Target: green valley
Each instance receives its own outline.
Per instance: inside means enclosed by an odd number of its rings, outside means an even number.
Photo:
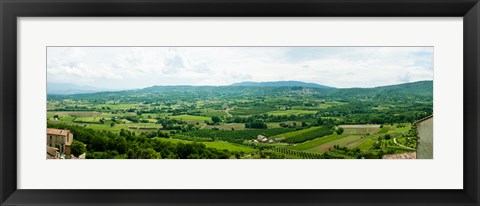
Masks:
[[[133,90],[100,92],[84,94],[47,94],[47,128],[67,129],[72,132],[75,141],[86,144],[86,159],[381,159],[383,155],[403,153],[415,151],[417,134],[414,122],[431,115],[433,111],[433,81],[421,81],[412,83],[370,88],[337,88],[322,86],[313,86],[305,83],[291,82],[287,85],[272,82],[266,85],[249,83],[235,84],[228,86],[156,86]]]

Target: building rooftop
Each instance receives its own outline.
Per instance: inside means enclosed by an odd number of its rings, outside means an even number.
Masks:
[[[71,132],[68,130],[57,129],[51,128],[47,128],[47,134],[56,135],[64,136],[69,135],[67,134]]]

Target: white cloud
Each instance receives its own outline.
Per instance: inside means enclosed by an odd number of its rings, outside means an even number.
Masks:
[[[107,88],[140,88],[155,85],[226,85],[243,81],[269,81],[292,80],[311,82],[337,87],[369,87],[433,79],[433,47],[428,47],[49,47],[47,51],[47,81],[52,82],[72,83],[83,85],[88,84],[92,86]]]

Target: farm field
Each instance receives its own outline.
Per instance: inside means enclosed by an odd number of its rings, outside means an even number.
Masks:
[[[237,152],[250,153],[254,153],[258,151],[257,149],[254,149],[250,147],[245,146],[241,146],[226,142],[217,141],[215,142],[203,142],[207,147],[216,148],[216,149],[233,151]]]
[[[291,149],[303,151],[301,150],[308,150],[310,149],[329,142],[346,137],[348,135],[340,134],[342,135],[337,134],[334,134],[319,138],[296,145],[291,147]]]
[[[331,141],[325,143],[314,147],[307,150],[305,151],[322,153],[333,150],[334,145],[336,145],[344,147],[352,148],[356,146],[362,142],[362,135],[347,135],[347,136]]]
[[[198,116],[188,115],[179,115],[177,116],[171,116],[171,118],[176,119],[187,121],[189,120],[196,121],[211,121],[211,117]]]
[[[343,128],[345,134],[360,134],[375,133],[379,130],[381,125],[370,124],[367,124],[363,125],[338,125],[338,126]]]
[[[47,128],[69,129],[73,134],[76,141],[86,144],[86,159],[143,159],[147,158],[158,159],[336,159],[378,159],[387,154],[397,154],[415,151],[416,145],[416,128],[414,122],[432,114],[432,98],[430,88],[431,82],[419,82],[396,87],[381,87],[362,90],[352,89],[327,89],[304,87],[237,87],[233,86],[217,87],[172,86],[166,87],[154,87],[137,90],[101,93],[62,95],[48,95],[47,110]]]
[[[311,132],[315,132],[317,130],[321,128],[322,127],[316,126],[318,127],[313,127],[305,129],[295,131],[287,133],[281,134],[275,136],[273,137],[280,138],[289,138],[294,137],[307,133]]]
[[[225,123],[227,124],[211,125],[205,125],[204,129],[210,129],[217,128],[221,130],[232,130],[233,127],[233,130],[245,130],[245,124],[241,123]],[[276,127],[277,126],[273,126],[268,128],[277,128],[280,126]]]
[[[268,115],[280,116],[285,115],[291,115],[308,114],[315,114],[316,112],[317,111],[301,110],[285,110],[281,111],[275,111],[267,112]]]

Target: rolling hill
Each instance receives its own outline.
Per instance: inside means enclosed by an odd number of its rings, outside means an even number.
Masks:
[[[329,98],[336,101],[349,101],[355,99],[375,99],[379,100],[384,99],[401,99],[419,97],[432,99],[433,95],[433,81],[423,81],[394,85],[369,88],[335,88],[318,85],[317,87],[305,86],[299,86],[311,84],[300,82],[292,82],[287,82],[256,83],[252,84],[248,83],[236,84],[228,86],[154,86],[141,89],[117,91],[106,91],[96,92],[93,90],[68,90],[68,88],[61,93],[53,93],[49,91],[49,98],[63,98],[67,97],[75,99],[106,99],[110,98],[117,99],[124,99],[140,101],[173,100],[206,99],[228,99],[234,97],[238,98],[242,97],[245,98],[253,96],[269,96],[304,95],[311,97],[320,99]],[[269,86],[253,86],[255,85],[271,85]]]
[[[235,83],[228,86],[248,86],[267,87],[302,87],[321,88],[334,88],[332,87],[326,86],[313,83],[307,83],[299,81],[274,81],[270,82],[243,82]]]

